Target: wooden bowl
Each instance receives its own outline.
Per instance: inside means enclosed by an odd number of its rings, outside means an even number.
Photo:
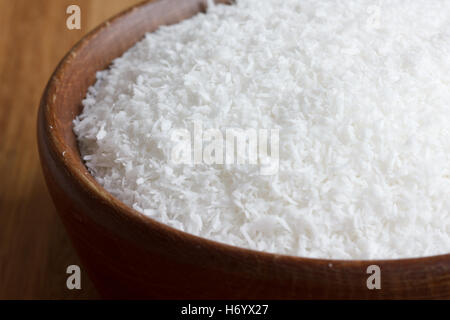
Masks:
[[[106,22],[81,40],[64,58],[52,76],[43,94],[38,117],[38,138],[40,157],[47,184],[57,209],[87,272],[102,296],[108,298],[174,298],[293,299],[316,298],[320,299],[383,298],[450,298],[450,254],[416,259],[364,261],[353,261],[312,259],[265,253],[234,247],[191,235],[174,229],[149,218],[126,206],[101,187],[88,172],[81,159],[72,127],[72,120],[81,110],[81,103],[89,86],[94,83],[96,71],[107,68],[111,61],[120,55],[148,32],[154,31],[161,25],[177,23],[205,9],[205,0],[165,0],[143,3]],[[369,275],[366,268],[371,265],[378,265],[381,269],[381,289],[369,290],[366,283]]]

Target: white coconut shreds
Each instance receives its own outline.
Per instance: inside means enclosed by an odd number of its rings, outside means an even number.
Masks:
[[[180,230],[237,246],[278,253],[310,257],[346,259],[396,258],[450,253],[450,0],[319,1],[315,0],[239,0],[235,6],[217,5],[208,11],[176,25],[163,27],[143,39],[105,70],[98,73],[98,82],[88,90],[83,112],[73,123],[85,164],[103,187],[126,204],[150,217]],[[261,175],[257,165],[176,165],[169,161],[173,144],[170,133],[175,128],[185,128],[192,132],[193,120],[201,120],[205,128],[258,128],[279,129],[279,172],[273,175]]]

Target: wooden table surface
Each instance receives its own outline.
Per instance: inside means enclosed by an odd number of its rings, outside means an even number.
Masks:
[[[98,297],[86,274],[82,272],[82,290],[69,291],[66,287],[66,269],[68,265],[79,264],[79,260],[55,211],[45,185],[39,162],[36,141],[36,119],[39,100],[47,81],[60,59],[82,36],[104,20],[141,0],[0,0],[0,180],[0,299],[86,299]],[[68,30],[66,26],[66,8],[73,3],[81,7],[81,30]]]

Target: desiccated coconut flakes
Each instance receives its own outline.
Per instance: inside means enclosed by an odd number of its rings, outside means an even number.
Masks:
[[[90,88],[83,103],[83,112],[74,120],[74,128],[86,166],[97,180],[111,193],[126,204],[154,219],[181,230],[233,245],[260,250],[309,257],[352,259],[396,258],[450,253],[450,0],[317,1],[313,0],[238,0],[235,6],[216,5],[206,12],[176,25],[162,27],[149,35],[113,62],[109,69],[98,73],[96,84]],[[190,128],[194,120],[200,120],[210,128],[279,128],[279,172],[273,175],[260,175],[258,165],[177,165],[169,162],[171,141],[169,133],[172,128]]]

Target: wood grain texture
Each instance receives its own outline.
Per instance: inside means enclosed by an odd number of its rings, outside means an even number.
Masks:
[[[40,97],[49,78],[60,59],[87,32],[109,17],[141,1],[132,0],[0,0],[0,171],[1,175],[0,190],[0,299],[41,299],[96,298],[97,294],[87,276],[83,273],[81,291],[68,291],[65,285],[66,277],[65,270],[68,265],[80,263],[53,206],[45,185],[36,147],[36,116]],[[66,8],[71,4],[77,4],[81,7],[82,26],[81,30],[67,30],[66,25]]]

